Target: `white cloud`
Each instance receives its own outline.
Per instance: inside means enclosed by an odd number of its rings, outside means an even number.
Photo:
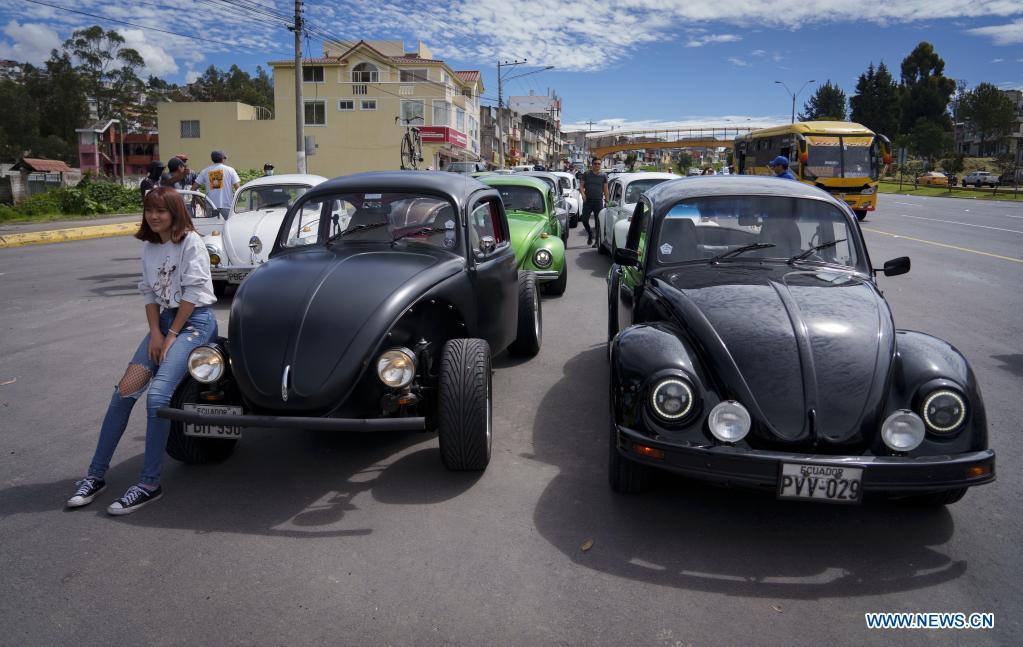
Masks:
[[[756,57],[762,57],[766,56],[767,52],[765,50],[761,49],[757,49],[750,52],[750,55]]]
[[[746,61],[737,57],[730,57],[726,59],[726,60],[733,65],[739,67],[746,67],[751,65]]]
[[[1004,62],[1005,59],[1000,58],[996,58],[991,60],[991,63],[1000,63]]]
[[[995,45],[1010,45],[1023,43],[1023,19],[1019,19],[1011,23],[1006,24],[976,28],[967,30],[968,33],[980,36],[987,36],[993,39]]]
[[[714,35],[701,36],[692,38],[686,43],[685,47],[690,48],[701,47],[707,44],[734,42],[741,40],[740,36],[732,34],[712,34]]]
[[[789,123],[789,114],[760,116],[746,115],[726,115],[682,116],[674,120],[636,120],[632,121],[620,118],[603,119],[593,122],[592,128],[594,132],[611,130],[627,132],[663,130],[683,130],[703,128],[731,129],[736,128],[763,128]],[[576,123],[563,123],[563,130],[567,132],[576,131],[590,131],[591,127],[587,121]]]
[[[125,47],[134,48],[146,62],[142,72],[146,75],[165,76],[177,73],[179,68],[173,56],[164,49],[152,41],[142,29],[125,29],[118,32],[125,38]]]
[[[194,70],[188,70],[185,76],[185,81],[188,85],[194,82],[202,75],[200,73]]]
[[[49,58],[52,49],[59,49],[62,42],[56,31],[43,24],[25,23],[20,24],[13,19],[3,28],[2,32],[6,38],[0,41],[0,58],[32,63],[37,65],[42,63]]]

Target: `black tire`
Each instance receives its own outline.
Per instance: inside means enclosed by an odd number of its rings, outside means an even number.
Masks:
[[[518,287],[519,291],[517,329],[517,337],[507,349],[513,356],[532,357],[539,353],[542,341],[542,313],[539,296],[539,290],[535,274],[530,271],[520,274]]]
[[[858,221],[864,221],[866,217],[867,213],[867,211],[863,210],[856,210],[854,211]]]
[[[618,301],[617,297],[619,274],[615,273],[610,275],[608,287],[608,311],[607,332],[606,351],[605,356],[608,362],[610,362],[611,356],[611,344],[615,336],[618,332]]]
[[[953,504],[961,500],[965,495],[968,488],[958,488],[931,493],[911,496],[899,499],[900,503],[920,509],[931,509]]]
[[[445,345],[442,352],[438,386],[438,433],[441,457],[445,468],[455,471],[485,471],[491,457],[492,437],[492,404],[490,347],[483,339],[451,339]]]
[[[569,219],[569,228],[574,229],[578,226],[579,220],[578,215],[572,214]]]
[[[228,286],[229,285],[227,281],[213,281],[213,290],[215,295],[218,299],[224,297],[226,293]]]
[[[608,249],[605,246],[602,235],[602,228],[597,230],[597,250],[600,255],[608,255],[609,253]]]
[[[166,447],[167,454],[177,460],[187,464],[205,464],[223,461],[230,456],[234,450],[237,440],[206,438],[198,438],[185,435],[183,431],[184,424],[177,421],[172,421]],[[198,396],[202,386],[190,377],[186,377],[176,390],[170,405],[175,408],[180,408],[183,403],[199,403]]]
[[[568,264],[566,257],[563,269],[558,278],[554,281],[546,284],[546,290],[549,295],[560,296],[565,293],[567,286]]]
[[[613,491],[625,494],[638,494],[648,489],[653,471],[649,467],[642,465],[623,457],[618,449],[617,434],[613,420],[610,425],[609,444],[609,483]]]

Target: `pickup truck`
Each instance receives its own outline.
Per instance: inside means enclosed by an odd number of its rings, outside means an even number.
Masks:
[[[992,173],[985,171],[974,171],[962,177],[962,187],[971,186],[977,187],[986,186],[995,187],[999,185],[1000,181],[998,176]]]

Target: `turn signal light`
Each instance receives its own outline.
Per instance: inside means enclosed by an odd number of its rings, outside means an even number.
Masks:
[[[984,476],[990,473],[990,466],[973,466],[968,468],[967,473],[968,478],[975,478],[979,477]]]
[[[665,451],[636,443],[633,443],[632,450],[637,454],[658,460],[663,460]]]

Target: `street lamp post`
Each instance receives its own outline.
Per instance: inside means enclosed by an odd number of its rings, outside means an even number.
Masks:
[[[798,92],[794,93],[790,90],[786,84],[776,79],[774,82],[783,86],[788,94],[790,94],[792,101],[791,123],[794,123],[796,99],[806,86],[816,81],[811,79],[802,85]]]

